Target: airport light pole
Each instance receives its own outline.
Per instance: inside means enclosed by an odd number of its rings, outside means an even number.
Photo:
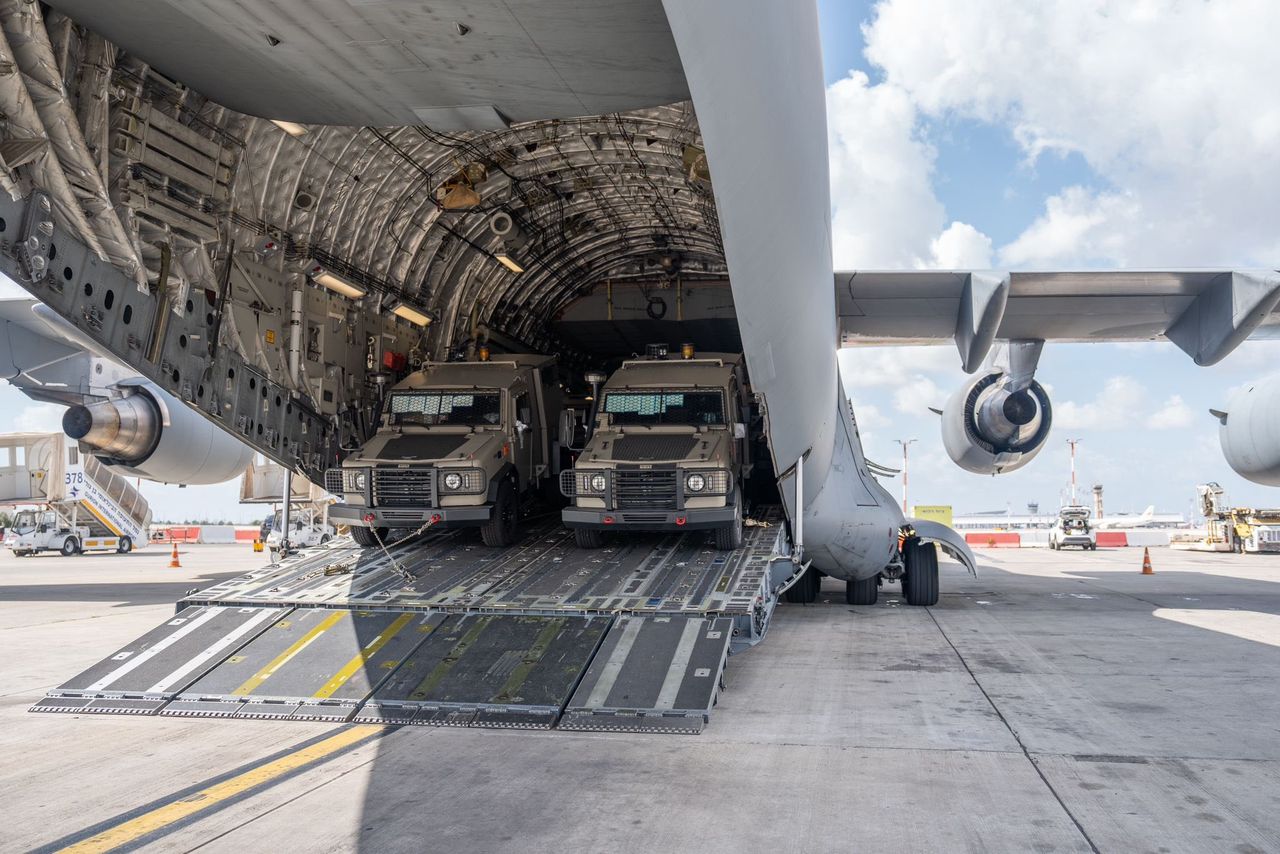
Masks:
[[[1070,465],[1071,469],[1070,488],[1070,504],[1073,506],[1077,504],[1077,494],[1076,471],[1075,461],[1076,457],[1076,446],[1082,440],[1078,439],[1068,439],[1066,440],[1070,447]]]
[[[902,508],[904,515],[908,515],[908,449],[909,445],[919,440],[913,438],[911,439],[899,439],[895,440],[902,448]]]

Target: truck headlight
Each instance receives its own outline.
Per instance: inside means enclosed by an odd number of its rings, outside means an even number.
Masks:
[[[685,485],[687,491],[696,493],[704,490],[706,486],[706,479],[703,474],[696,473],[687,475]]]
[[[368,469],[364,468],[344,468],[342,473],[343,491],[351,493],[360,493],[364,492],[367,484]]]
[[[486,483],[482,470],[476,469],[460,469],[443,472],[440,476],[439,484],[443,491],[454,493],[479,493],[485,491]]]
[[[583,491],[593,493],[604,493],[606,489],[606,478],[603,472],[595,472],[597,473],[584,474],[582,478]]]

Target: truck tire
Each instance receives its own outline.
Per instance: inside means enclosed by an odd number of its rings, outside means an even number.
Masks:
[[[326,533],[321,536],[319,543],[322,545],[329,543],[333,538],[331,535]]]
[[[519,503],[515,488],[510,480],[506,480],[499,486],[490,519],[481,525],[481,537],[486,546],[497,548],[509,546],[518,539],[519,513]]]
[[[715,530],[715,541],[716,549],[720,551],[731,551],[742,547],[744,540],[744,523],[742,515],[742,498],[740,489],[735,496],[735,517],[732,522]]]
[[[131,552],[132,548],[132,543],[131,538],[127,536],[124,536],[119,539],[117,546],[117,552],[121,554],[127,554]]]
[[[385,542],[390,529],[383,527],[374,529],[373,528],[358,526],[351,526],[351,533],[354,540],[357,544],[363,547],[374,547],[378,546],[380,542]]]
[[[906,591],[907,604],[915,606],[936,606],[939,596],[938,565],[936,547],[931,543],[922,543],[917,538],[907,542],[905,558],[907,580]]]
[[[850,605],[868,606],[876,604],[878,598],[879,574],[865,579],[849,579],[846,583],[846,603]]]
[[[74,536],[68,536],[63,542],[60,551],[63,556],[71,556],[76,555],[79,551],[79,544],[77,540]]]
[[[592,550],[601,548],[603,544],[603,532],[598,529],[590,528],[576,528],[574,531],[575,542],[578,548],[586,550]]]

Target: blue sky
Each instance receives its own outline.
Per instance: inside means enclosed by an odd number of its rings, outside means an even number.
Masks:
[[[1091,266],[1273,266],[1280,257],[1280,145],[1280,102],[1271,91],[1280,63],[1267,35],[1280,30],[1280,4],[1183,4],[1170,0],[1108,6],[1059,0],[1013,7],[1004,0],[941,4],[912,0],[821,0],[821,14],[832,151],[833,242],[837,267],[997,266],[1003,269],[1077,268]],[[1057,507],[1068,480],[1067,438],[1079,438],[1079,483],[1105,485],[1107,511],[1188,511],[1196,483],[1217,479],[1237,503],[1280,505],[1280,493],[1237,478],[1223,460],[1208,407],[1222,407],[1232,389],[1276,370],[1277,343],[1250,343],[1215,368],[1201,369],[1170,345],[1049,345],[1037,377],[1052,391],[1056,426],[1044,451],[1024,470],[993,478],[967,474],[950,463],[942,449],[938,421],[926,408],[940,405],[962,380],[953,348],[846,349],[841,356],[870,458],[896,467],[901,458],[895,438],[912,438],[912,503],[951,504],[959,511]],[[238,506],[235,483],[211,487],[143,486],[161,516],[255,519],[260,511]],[[0,431],[57,428],[61,410],[33,403],[11,388],[0,386]]]

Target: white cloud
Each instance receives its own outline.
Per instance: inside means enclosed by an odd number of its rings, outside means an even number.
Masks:
[[[1151,430],[1170,430],[1187,428],[1195,421],[1195,413],[1179,394],[1172,395],[1152,411],[1150,396],[1145,385],[1130,376],[1114,376],[1107,380],[1093,401],[1081,403],[1070,401],[1054,404],[1053,412],[1054,426],[1061,430],[1121,430],[1132,431],[1142,427]]]
[[[931,181],[937,152],[919,131],[919,114],[909,94],[898,86],[883,84],[872,85],[864,72],[856,71],[827,88],[827,97],[834,262],[837,269],[990,265],[968,263],[974,259],[990,259],[990,240],[971,226],[958,222],[946,227],[945,210],[934,193]]]
[[[941,379],[944,385],[953,383],[958,385],[962,377],[959,355],[952,344],[940,346],[866,347],[845,348],[839,351],[841,374],[847,388],[893,387],[905,384],[922,374]]]
[[[13,430],[17,432],[34,432],[39,433],[62,432],[62,419],[67,407],[51,403],[37,403],[26,406],[13,418]]]
[[[1189,427],[1193,423],[1194,412],[1183,400],[1181,396],[1175,394],[1168,398],[1161,407],[1149,416],[1146,422],[1148,428],[1157,430],[1178,429]]]
[[[1280,53],[1274,50],[1274,33],[1280,30],[1280,4],[1259,0],[1190,3],[1172,0],[1114,3],[1053,0],[1028,5],[989,0],[946,5],[918,0],[888,0],[877,5],[875,20],[865,28],[868,58],[886,72],[884,87],[899,90],[926,115],[978,120],[1009,128],[1031,165],[1040,157],[1072,152],[1082,156],[1099,177],[1098,187],[1071,187],[1046,200],[1044,214],[1000,254],[1006,264],[1236,265],[1274,263],[1280,249],[1275,227],[1274,187],[1280,183],[1280,101],[1274,97],[1274,82],[1280,75]]]
[[[927,267],[946,269],[989,269],[992,265],[992,242],[990,238],[969,224],[957,221],[950,224],[930,245],[930,258]]]
[[[941,408],[947,395],[933,380],[923,375],[916,375],[907,382],[898,386],[893,395],[894,408],[900,413],[912,415],[920,415],[928,412],[929,407]]]

